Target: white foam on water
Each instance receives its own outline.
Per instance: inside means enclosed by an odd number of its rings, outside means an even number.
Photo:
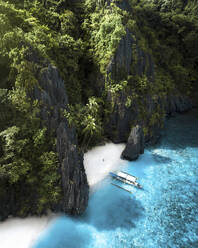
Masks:
[[[17,218],[10,218],[4,222],[0,222],[0,248],[11,248],[15,247],[24,248],[31,248],[35,242],[40,236],[48,227],[52,225],[52,221],[58,220],[59,216],[55,215],[49,215],[41,218],[37,217],[31,217],[23,219]],[[109,143],[103,146],[96,147],[87,152],[84,157],[84,163],[89,185],[92,188],[101,181],[108,175],[110,171],[118,170],[121,166],[127,163],[119,158],[124,148],[124,144],[120,144],[116,145],[112,143]]]

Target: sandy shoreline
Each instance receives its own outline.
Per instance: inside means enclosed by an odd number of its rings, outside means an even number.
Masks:
[[[87,152],[84,156],[84,164],[87,176],[88,181],[90,188],[97,184],[98,183],[102,180],[108,175],[110,171],[115,171],[119,169],[122,165],[126,163],[126,161],[120,159],[120,156],[123,150],[125,145],[123,144],[118,144],[108,143],[103,146],[99,146],[94,148]]]
[[[18,246],[16,247],[25,248],[31,248],[34,243],[37,239],[41,233],[48,225],[52,220],[53,219],[57,217],[56,215],[49,215],[51,216],[41,217],[42,218],[36,217],[29,217],[24,219],[20,218],[11,218],[7,220],[4,222],[0,223],[0,237],[1,243],[0,247],[3,248],[12,248]]]
[[[11,248],[15,247],[26,248],[31,248],[33,244],[38,238],[40,235],[48,226],[54,218],[58,217],[58,215],[50,214],[49,216],[38,218],[40,217],[31,217],[23,219],[17,218],[10,218],[4,222],[0,223],[0,232],[1,248]],[[87,152],[84,156],[84,163],[88,181],[90,188],[91,189],[108,175],[110,171],[115,171],[119,169],[126,161],[120,160],[120,155],[124,148],[124,144],[120,144],[116,145],[112,143],[108,143],[107,145],[101,146],[96,147]]]

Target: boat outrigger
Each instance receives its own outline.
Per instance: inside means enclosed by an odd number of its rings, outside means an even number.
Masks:
[[[112,183],[111,182],[112,185],[116,186],[116,187],[124,190],[127,191],[127,192],[132,194],[134,192],[131,192],[131,191],[124,188],[116,184]]]
[[[138,188],[142,188],[142,187],[137,181],[138,178],[125,172],[121,171],[120,171],[116,173],[110,172],[110,176],[115,179],[127,184],[138,187]]]

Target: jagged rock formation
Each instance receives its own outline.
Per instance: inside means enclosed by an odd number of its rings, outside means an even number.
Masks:
[[[69,127],[68,123],[66,119],[60,112],[67,108],[68,101],[64,84],[58,73],[57,68],[49,64],[46,68],[42,69],[38,74],[38,78],[39,86],[35,88],[31,95],[32,98],[39,101],[41,113],[40,112],[41,117],[48,129],[52,129],[56,131],[57,147],[57,151],[60,164],[60,170],[62,182],[62,187],[63,197],[61,202],[57,205],[55,210],[63,211],[66,213],[75,214],[79,214],[83,213],[88,203],[88,199],[89,189],[87,181],[86,175],[83,164],[83,155],[79,150],[77,140],[76,133],[74,128]]]
[[[192,101],[186,96],[179,95],[173,96],[174,95],[167,97],[166,102],[166,113],[169,115],[176,113],[176,112],[181,113],[187,111],[192,108]]]
[[[108,137],[115,143],[119,143],[126,142],[131,129],[131,127],[134,122],[137,118],[137,112],[135,106],[136,105],[133,105],[129,108],[127,108],[125,104],[127,99],[127,95],[124,92],[120,93],[115,100],[110,92],[109,93],[107,97],[107,103],[109,104],[113,101],[115,102],[113,110],[109,115],[107,120],[106,121],[105,126],[105,130],[107,137]]]
[[[135,34],[130,32],[128,28],[126,28],[126,35],[121,39],[115,54],[114,55],[109,64],[107,70],[107,74],[110,74],[112,79],[115,81],[123,80],[121,79],[126,78],[127,75],[137,75],[141,76],[145,74],[149,79],[153,80],[154,78],[154,63],[152,57],[149,53],[146,53],[139,47],[136,35]]]
[[[131,132],[128,139],[127,144],[123,152],[122,153],[121,158],[126,159],[130,161],[137,159],[139,155],[144,153],[144,135],[143,131],[141,127],[137,125],[136,127],[132,128]]]
[[[0,111],[7,112],[0,126],[0,158],[1,162],[0,173],[0,217],[5,218],[11,214],[18,216],[26,216],[30,214],[43,214],[49,208],[55,211],[62,211],[73,214],[80,214],[85,210],[88,200],[88,186],[83,164],[83,155],[78,146],[76,131],[69,124],[65,116],[70,116],[70,124],[75,125],[78,135],[79,143],[84,147],[88,136],[90,147],[107,138],[116,143],[129,141],[122,157],[129,159],[136,159],[143,150],[143,143],[156,143],[160,137],[160,133],[166,116],[179,112],[184,112],[191,108],[192,104],[186,94],[191,94],[193,105],[197,107],[197,70],[198,66],[197,57],[197,23],[196,19],[197,3],[187,6],[180,1],[153,1],[148,5],[148,1],[132,1],[92,0],[82,1],[78,0],[68,1],[37,1],[38,10],[36,14],[31,1],[26,1],[25,6],[19,1],[0,1],[2,19],[0,36],[1,40],[0,65],[0,90],[7,92]],[[46,154],[50,155],[50,163],[46,162]],[[52,66],[48,61],[52,61],[57,67]],[[60,193],[60,174],[62,192]],[[68,98],[71,105],[68,108]],[[38,188],[33,186],[38,183]],[[58,71],[65,82],[61,79]]]
[[[145,138],[141,127],[137,125],[137,126],[132,128],[128,138],[126,146],[121,156],[121,158],[129,160],[129,161],[137,159],[144,151],[145,142],[148,143],[153,144],[157,143],[161,135],[161,131],[162,127],[161,127],[160,123],[156,123],[151,126],[151,130],[150,134],[145,136]],[[181,113],[190,110],[192,107],[192,103],[190,99],[185,96],[178,95],[174,96],[170,96],[165,99],[159,99],[158,104],[162,106],[166,112],[166,115],[173,115],[178,112]],[[127,119],[119,119],[118,115],[119,111],[117,111],[117,116],[120,123],[124,124],[127,129],[124,129],[127,133],[131,123],[134,121],[141,123],[145,126],[147,124],[139,120],[134,118],[138,116],[136,112],[124,111],[124,107],[121,111],[122,111],[127,115]],[[148,100],[149,105],[147,111],[151,116],[155,109],[155,104],[151,101]],[[119,135],[118,139],[122,137],[122,141],[126,142],[124,136],[122,136],[123,130],[121,126],[117,126],[121,131],[117,132]],[[165,118],[162,118],[162,124],[165,120]],[[116,137],[113,135],[112,133],[112,137]]]
[[[154,79],[154,63],[151,55],[146,53],[138,47],[138,43],[134,35],[130,33],[128,29],[126,31],[126,36],[122,38],[119,45],[117,50],[108,67],[108,73],[115,82],[121,80],[127,76],[125,75],[136,75],[141,76],[146,75],[151,80],[151,84]],[[116,97],[112,96],[111,92],[108,92],[107,99],[107,104],[114,102],[114,106],[106,121],[105,128],[107,136],[115,143],[126,142],[131,129],[131,126],[143,121],[138,119],[139,113],[139,105],[136,100],[132,102],[131,106],[126,106],[127,99],[132,93],[127,92],[123,91],[118,93]],[[151,114],[155,107],[153,106],[155,105],[150,96],[145,97],[145,111]]]
[[[110,112],[105,124],[105,133],[114,143],[127,142],[127,145],[122,155],[123,158],[134,159],[138,157],[138,153],[141,154],[139,146],[131,145],[133,138],[131,137],[136,137],[140,134],[133,127],[131,131],[131,126],[139,125],[148,132],[145,135],[145,141],[154,144],[159,140],[161,131],[166,115],[170,115],[178,112],[180,113],[188,110],[192,108],[192,104],[190,100],[187,96],[182,95],[178,92],[170,94],[165,97],[152,95],[152,93],[147,92],[142,102],[134,99],[131,104],[127,107],[127,99],[133,92],[133,90],[126,92],[123,90],[114,95],[109,91],[107,95],[107,105],[113,103],[113,108]],[[156,67],[153,56],[149,52],[145,52],[140,46],[135,33],[126,28],[126,35],[121,39],[117,49],[107,68],[107,73],[115,83],[127,78],[127,76],[146,76],[149,80],[151,85],[155,80],[155,69]],[[128,1],[124,1],[117,4],[122,10],[131,11]],[[159,121],[153,117],[160,116],[161,121]],[[130,158],[129,152],[131,150],[131,156]],[[142,113],[144,113],[144,118],[142,117]]]

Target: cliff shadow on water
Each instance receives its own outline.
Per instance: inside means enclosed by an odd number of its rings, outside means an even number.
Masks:
[[[133,243],[135,248],[140,244],[142,248],[153,247],[165,247],[168,241],[171,247],[182,247],[180,243],[185,242],[185,247],[196,247],[196,242],[194,236],[197,200],[196,165],[196,161],[197,155],[193,153],[194,149],[198,147],[195,144],[198,136],[195,137],[197,116],[197,110],[194,110],[189,113],[178,115],[168,120],[161,141],[157,146],[151,147],[145,150],[145,154],[141,156],[135,161],[126,164],[122,169],[140,178],[138,180],[145,190],[139,190],[131,187],[132,195],[111,185],[111,181],[107,178],[103,181],[95,192],[90,197],[88,208],[82,217],[74,218],[62,217],[56,220],[54,225],[51,229],[47,231],[47,235],[42,238],[42,242],[33,248],[42,248],[45,240],[47,247],[52,248],[56,247],[60,248],[65,247],[65,244],[72,248],[99,247],[130,247]],[[182,143],[182,148],[178,146],[178,142]],[[49,242],[53,237],[52,246]],[[173,144],[179,148],[174,149]],[[126,185],[122,185],[128,189],[130,188]]]
[[[82,220],[89,224],[95,228],[99,231],[114,231],[118,228],[123,228],[129,230],[135,227],[135,222],[143,216],[144,209],[140,201],[136,200],[134,195],[129,194],[129,193],[115,187],[110,184],[110,181],[106,180],[105,184],[98,191],[93,194],[90,198],[89,206]]]
[[[184,113],[176,114],[175,116],[171,116],[165,123],[165,127],[162,131],[162,137],[156,145],[157,146],[152,146],[152,148],[156,147],[160,145],[161,145],[161,148],[165,147],[165,150],[167,145],[169,149],[176,150],[182,150],[189,147],[193,148],[198,146],[198,127],[196,128],[196,124],[198,125],[198,109],[196,108],[191,109],[193,110]]]

